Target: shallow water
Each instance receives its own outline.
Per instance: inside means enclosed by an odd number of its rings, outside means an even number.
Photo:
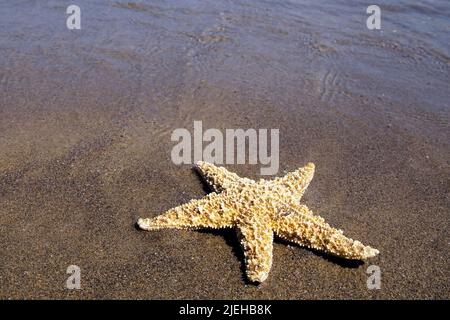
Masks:
[[[378,1],[382,11],[382,30],[366,29],[366,1],[77,1],[81,8],[81,30],[67,30],[65,8],[60,1],[20,1],[5,1],[0,4],[0,256],[0,297],[178,298],[449,298],[448,204],[450,88],[450,3],[446,1]],[[316,162],[317,174],[305,197],[306,204],[353,237],[380,249],[382,255],[373,262],[383,269],[383,290],[369,291],[365,286],[365,267],[345,268],[301,248],[276,245],[273,271],[262,287],[247,286],[242,277],[239,250],[231,234],[164,231],[156,233],[140,233],[132,227],[138,216],[154,214],[204,194],[203,186],[188,165],[176,166],[170,161],[171,133],[175,128],[192,128],[194,120],[202,120],[205,128],[280,128],[280,175],[309,161]],[[64,289],[66,266],[77,263],[84,271],[84,290],[77,293]],[[258,177],[259,166],[237,165],[228,167],[245,176]]]

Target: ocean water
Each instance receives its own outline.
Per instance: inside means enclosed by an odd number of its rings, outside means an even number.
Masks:
[[[102,72],[117,72],[130,81],[134,97],[140,104],[139,96],[144,91],[166,95],[168,99],[181,90],[191,90],[202,81],[217,87],[243,88],[276,92],[279,102],[281,90],[286,90],[285,98],[306,94],[309,102],[331,106],[339,103],[339,99],[366,96],[389,100],[378,113],[395,117],[404,117],[405,125],[422,126],[430,121],[438,121],[441,126],[448,127],[450,43],[450,5],[448,1],[377,1],[381,9],[381,30],[369,30],[366,26],[368,1],[105,1],[78,1],[81,11],[81,30],[68,30],[66,26],[66,5],[59,1],[3,1],[0,5],[0,43],[3,90],[8,89],[7,84],[20,86],[22,80],[14,81],[14,76],[7,72],[15,65],[29,65],[32,70],[58,70],[59,83],[74,81],[75,77],[85,77],[85,83],[104,76]],[[345,113],[363,113],[369,110],[348,109]],[[296,108],[295,104],[286,102],[282,109]],[[170,86],[176,92],[168,91]]]

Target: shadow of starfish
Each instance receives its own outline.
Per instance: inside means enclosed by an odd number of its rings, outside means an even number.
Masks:
[[[249,281],[245,274],[245,257],[238,237],[233,229],[202,229],[196,231],[201,233],[210,234],[218,236],[222,236],[225,240],[226,244],[232,247],[233,253],[240,262],[240,269],[242,273],[242,280],[247,284],[256,284],[253,282]],[[330,262],[337,264],[342,267],[347,268],[357,268],[364,264],[364,262],[359,260],[350,260],[331,255],[311,248],[307,248],[296,245],[291,242],[275,236],[277,243],[299,247],[313,253],[318,256]],[[205,178],[197,167],[193,167],[192,170],[202,183],[203,191],[208,194],[215,191],[210,186]]]

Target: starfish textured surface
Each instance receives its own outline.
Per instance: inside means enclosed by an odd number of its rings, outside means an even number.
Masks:
[[[332,255],[347,259],[360,260],[376,256],[379,251],[343,235],[343,232],[328,225],[323,218],[313,214],[305,205],[301,205],[299,201],[313,177],[315,166],[311,163],[282,177],[271,180],[262,180],[256,181],[241,177],[223,168],[204,162],[199,162],[197,166],[207,182],[215,192],[210,194],[199,200],[193,200],[185,204],[169,210],[165,213],[153,218],[139,219],[138,224],[141,229],[148,230],[156,230],[164,228],[189,229],[208,228],[236,228],[244,251],[247,278],[253,282],[263,282],[267,277],[271,269],[274,233],[281,238],[299,245],[325,252]]]

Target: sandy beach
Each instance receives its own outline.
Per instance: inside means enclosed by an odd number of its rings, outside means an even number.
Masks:
[[[82,13],[81,30],[66,29],[66,6],[57,0],[41,1],[22,0],[0,3],[0,299],[450,299],[450,202],[450,130],[450,57],[449,38],[450,4],[446,1],[379,1],[382,12],[382,30],[369,30],[366,26],[366,1],[136,1],[77,1]],[[276,240],[270,277],[259,286],[246,282],[242,254],[235,231],[139,231],[135,225],[137,218],[154,216],[208,192],[190,164],[176,165],[171,160],[171,133],[178,128],[193,130],[194,121],[202,121],[204,128],[279,129],[279,176],[314,161],[317,173],[301,201],[349,236],[378,248],[382,254],[363,263],[348,263]],[[251,179],[272,178],[260,175],[260,164],[225,165],[230,170]],[[81,268],[81,290],[66,289],[67,267],[74,264]],[[366,270],[370,264],[381,267],[381,289],[368,290]]]

